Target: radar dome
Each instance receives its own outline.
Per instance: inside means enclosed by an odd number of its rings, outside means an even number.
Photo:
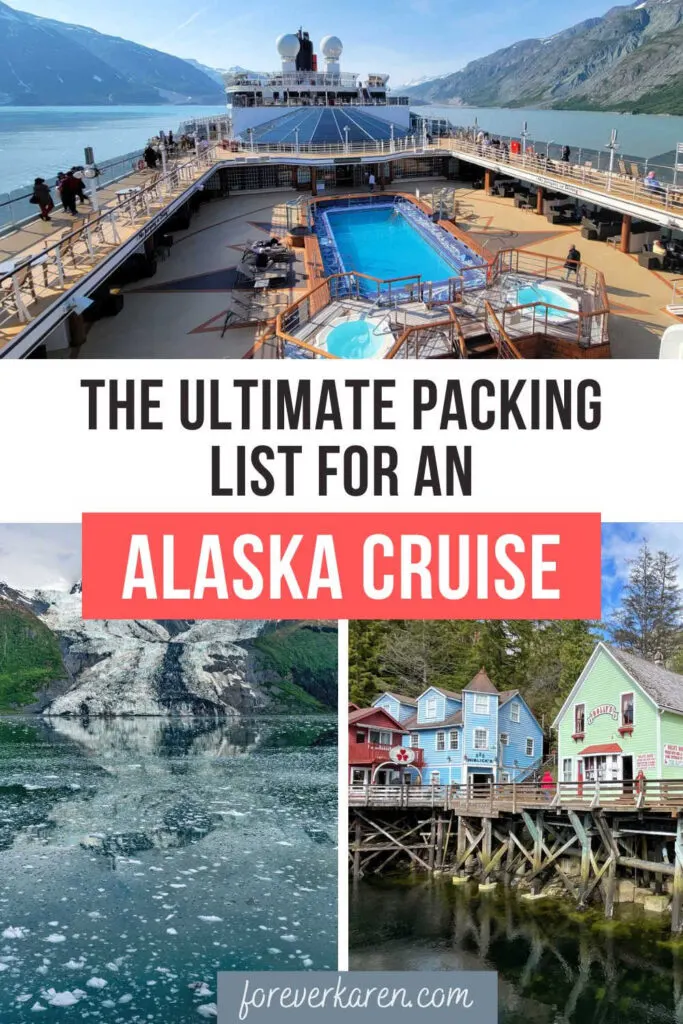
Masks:
[[[285,34],[278,37],[276,41],[276,47],[279,54],[283,59],[288,59],[293,60],[298,54],[300,46],[300,42],[296,35],[292,34]]]
[[[340,39],[337,36],[331,35],[325,37],[320,44],[320,51],[324,57],[333,60],[337,60],[340,56],[343,49],[343,45]]]

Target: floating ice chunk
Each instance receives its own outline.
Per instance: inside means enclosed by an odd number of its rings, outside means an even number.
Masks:
[[[281,954],[281,950],[275,947],[270,947],[272,948],[268,948],[267,952],[274,955],[277,954]]]
[[[199,997],[205,997],[210,996],[214,993],[205,982],[197,982],[192,984],[188,987],[195,989],[195,995]]]
[[[50,1005],[55,1006],[64,1007],[74,1005],[79,1001],[79,996],[70,991],[58,992],[54,989],[49,989],[44,995]]]
[[[186,887],[186,884],[182,883],[170,883],[170,887],[173,888],[177,889],[181,889]]]
[[[208,1018],[211,1017],[217,1017],[217,1007],[215,1003],[211,1003],[207,1004],[203,1004],[197,1008],[197,1012],[204,1017]]]
[[[118,1002],[121,1004],[126,1004],[132,1001],[134,995],[130,994],[125,994],[119,998]]]
[[[82,969],[85,965],[86,961],[84,957],[79,960],[70,959],[64,966],[69,969]]]
[[[17,926],[10,926],[2,932],[2,937],[9,939],[13,938],[18,939],[24,938],[28,933],[28,929]]]
[[[92,988],[97,989],[101,989],[107,986],[107,982],[104,978],[93,977],[87,981],[86,986]]]
[[[0,962],[0,973],[9,969],[9,965],[5,963]]]
[[[32,1012],[45,1011],[48,1009],[39,1002],[36,1002],[32,1005],[31,1010]]]
[[[309,958],[305,958],[301,961],[304,967],[309,967],[313,965],[313,960]]]
[[[292,935],[282,935],[280,936],[281,940],[290,942],[294,942],[298,939],[295,935],[291,934]]]
[[[102,1001],[101,1006],[108,1009],[110,1008],[114,1008],[116,1004],[113,1000],[109,999]]]
[[[47,937],[44,941],[50,943],[57,944],[66,941],[66,936],[60,933],[53,933]]]
[[[292,847],[294,844],[290,842],[286,841],[278,841],[277,840],[276,845],[287,847]]]
[[[176,929],[172,927],[170,927],[166,929],[166,933],[170,935],[177,935],[178,933]]]
[[[207,922],[221,922],[223,919],[220,917],[212,915],[198,915],[198,919]]]
[[[22,1004],[26,1002],[31,999],[31,994],[22,994],[17,996],[15,1002]]]

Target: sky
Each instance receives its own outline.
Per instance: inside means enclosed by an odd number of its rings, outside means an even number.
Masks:
[[[611,5],[608,0],[576,0],[570,5],[551,0],[491,0],[482,5],[461,0],[391,0],[380,4],[371,0],[330,0],[323,4],[307,0],[294,4],[284,0],[261,0],[239,4],[214,0],[119,0],[114,3],[82,5],[74,0],[9,0],[12,7],[45,17],[80,24],[185,58],[193,58],[212,67],[223,68],[237,65],[264,72],[278,67],[274,44],[276,36],[302,28],[310,33],[316,52],[323,35],[336,34],[345,45],[341,69],[363,75],[369,72],[389,73],[394,86],[427,75],[436,75],[454,71],[472,59],[489,54],[499,48],[530,37],[546,37],[586,19],[604,14]]]
[[[68,589],[81,577],[80,543],[81,529],[79,524],[0,524],[0,580],[18,589]],[[680,558],[680,583],[683,588],[683,524],[636,523],[632,524],[602,524],[602,574],[603,620],[618,606],[629,571],[629,561],[636,556],[644,539],[654,551],[664,550]]]

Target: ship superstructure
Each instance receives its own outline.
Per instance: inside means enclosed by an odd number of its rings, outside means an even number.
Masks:
[[[297,33],[281,35],[275,43],[282,64],[279,70],[264,75],[246,72],[224,74],[228,104],[232,107],[233,131],[236,138],[270,141],[282,128],[285,138],[298,132],[301,142],[353,140],[370,137],[372,130],[384,125],[383,135],[392,124],[397,138],[410,128],[409,97],[391,95],[387,74],[372,73],[363,78],[354,72],[342,71],[340,61],[344,45],[336,35],[325,36],[320,44],[320,59],[308,34],[300,29]]]

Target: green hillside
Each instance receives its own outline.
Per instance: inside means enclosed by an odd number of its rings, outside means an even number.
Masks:
[[[0,713],[16,711],[35,702],[37,693],[55,680],[65,678],[66,674],[57,638],[29,609],[24,609],[0,599]]]
[[[312,709],[337,708],[338,641],[336,624],[321,622],[288,622],[281,624],[244,645],[254,652],[255,667],[260,677],[259,686],[265,684],[278,704]]]

